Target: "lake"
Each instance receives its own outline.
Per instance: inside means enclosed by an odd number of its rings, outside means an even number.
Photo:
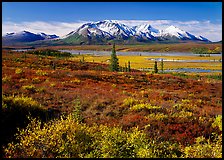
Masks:
[[[197,56],[195,57],[199,56],[199,55],[191,53],[192,52],[168,52],[164,53],[158,52],[130,52],[132,51],[126,52],[121,52],[117,51],[116,54],[119,55],[134,55],[151,56]],[[60,50],[58,51],[64,52],[68,52],[72,54],[82,55],[83,54],[88,54],[97,56],[104,55],[111,55],[111,51],[100,51],[84,50]],[[212,57],[213,56],[222,56],[222,52],[221,54],[213,54],[209,55]]]

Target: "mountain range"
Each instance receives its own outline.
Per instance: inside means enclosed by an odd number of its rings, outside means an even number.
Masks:
[[[77,29],[64,36],[59,38],[59,36],[55,35],[48,35],[44,33],[40,33],[36,34],[26,31],[18,33],[9,33],[2,37],[3,44],[28,42],[41,43],[44,39],[44,43],[59,44],[106,44],[116,42],[116,43],[127,44],[145,43],[156,42],[181,42],[185,41],[204,42],[211,42],[206,38],[202,36],[196,36],[190,33],[180,29],[172,25],[167,28],[163,30],[156,29],[149,24],[144,24],[136,26],[130,27],[115,20],[106,20],[102,21],[94,22],[90,23],[86,23],[81,26]]]
[[[37,34],[29,32],[30,31],[20,31],[22,32],[13,33],[15,32],[9,33],[8,33],[2,37],[2,44],[5,45],[21,44],[26,43],[40,41],[46,40],[44,41],[56,39],[60,37],[58,36],[54,34],[55,35],[50,35],[43,33],[37,33]]]

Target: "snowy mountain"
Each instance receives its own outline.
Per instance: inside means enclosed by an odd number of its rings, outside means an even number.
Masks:
[[[201,39],[195,38],[197,37],[193,35],[174,26],[172,25],[170,26],[164,30],[160,32],[162,33],[160,35],[162,38],[167,37],[173,37],[177,38],[181,40],[203,40]]]
[[[103,38],[111,39],[118,38],[126,39],[133,35],[135,31],[131,28],[123,24],[119,23],[115,21],[109,20],[104,20],[106,21],[101,21],[94,23],[88,23],[84,24],[75,31],[70,32],[69,34],[64,37],[65,38],[76,34],[81,35],[85,37],[89,37],[91,39],[92,36],[97,36]]]
[[[54,34],[52,35],[48,35],[44,33],[36,33],[42,36],[43,38],[48,39],[56,39],[60,37]]]
[[[132,27],[134,30],[134,36],[135,36],[139,39],[143,38],[144,40],[144,38],[150,40],[156,40],[156,36],[157,38],[160,34],[160,30],[153,28],[151,25],[147,24],[142,24],[144,25],[140,25]]]
[[[55,35],[48,35],[44,33],[39,33],[35,34],[27,31],[20,31],[22,32],[12,33],[8,33],[2,37],[2,41],[3,45],[15,44],[20,43],[24,43],[37,41],[42,40],[51,40],[59,38],[59,36]]]
[[[210,42],[209,40],[201,36],[196,36],[178,28],[172,25],[167,28],[163,30],[160,30],[153,27],[149,24],[144,24],[132,27],[130,27],[115,20],[103,20],[105,21],[101,21],[89,23],[84,24],[76,30],[73,31],[68,34],[62,38],[64,42],[72,43],[76,43],[83,42],[81,43],[91,44],[100,42],[101,43],[105,43],[112,40],[115,41],[131,43],[141,42],[162,41],[184,41],[188,40],[191,41],[195,41]]]
[[[202,36],[197,36],[183,30],[172,25],[167,28],[163,30],[158,29],[154,28],[151,24],[143,24],[136,26],[131,27],[124,24],[116,20],[106,20],[102,21],[87,23],[82,25],[77,29],[72,31],[68,34],[64,36],[59,38],[59,36],[55,35],[50,35],[43,33],[33,33],[26,31],[15,33],[8,33],[2,37],[2,44],[5,45],[11,44],[10,45],[26,43],[26,44],[32,42],[32,44],[58,45],[58,44],[63,45],[78,44],[76,45],[83,44],[106,44],[115,42],[121,44],[134,44],[156,42],[171,42],[173,43],[186,41],[203,42],[210,42],[208,39]],[[58,41],[51,41],[56,40]]]

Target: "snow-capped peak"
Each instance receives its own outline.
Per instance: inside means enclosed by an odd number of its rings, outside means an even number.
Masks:
[[[5,33],[7,34],[2,37],[14,38],[12,37],[17,38],[25,38],[25,37],[29,39],[36,39],[33,37],[36,37],[38,39],[43,39],[41,40],[46,39],[55,39],[60,37],[56,35],[49,35],[42,32],[40,33],[33,33],[25,30],[23,31],[9,33]]]
[[[165,35],[166,34],[170,34],[171,36],[175,36],[181,38],[186,37],[190,38],[189,37],[186,32],[172,25],[170,26],[164,30]]]
[[[84,24],[76,30],[71,32],[62,38],[66,38],[73,35],[77,33],[77,34],[90,37],[99,35],[97,36],[103,37],[108,36],[112,38],[118,38],[127,39],[131,37],[134,37],[141,41],[141,39],[148,40],[168,40],[172,37],[173,37],[180,40],[198,40],[202,41],[206,40],[206,38],[200,37],[199,38],[191,34],[172,25],[167,28],[163,30],[160,30],[155,28],[150,24],[143,24],[136,26],[130,27],[124,24],[117,20],[102,20],[104,21],[100,21],[88,23]]]
[[[37,35],[39,35],[44,38],[47,39],[56,39],[60,37],[56,35],[55,34],[51,35],[46,34],[42,32],[41,33],[37,33]]]

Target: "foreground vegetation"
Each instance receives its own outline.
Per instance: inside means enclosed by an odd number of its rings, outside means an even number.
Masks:
[[[2,137],[4,145],[2,152],[3,157],[25,158],[60,157],[71,157],[75,158],[88,157],[95,158],[99,157],[162,158],[173,158],[177,157],[190,158],[222,158],[222,81],[219,76],[209,75],[164,74],[154,74],[147,72],[141,72],[133,69],[129,72],[110,72],[108,64],[104,63],[88,62],[80,57],[76,59],[68,57],[49,56],[3,51],[2,56],[2,103],[3,109],[2,116]],[[154,63],[149,66],[153,68]]]

